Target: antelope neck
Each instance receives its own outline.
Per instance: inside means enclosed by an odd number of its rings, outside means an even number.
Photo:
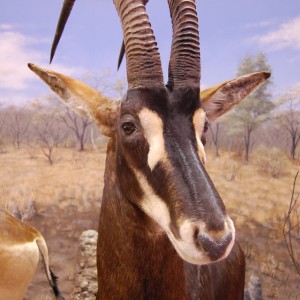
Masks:
[[[115,179],[115,162],[114,143],[112,140],[108,147],[105,182],[100,218],[99,228],[98,251],[98,270],[100,299],[176,299],[180,294],[180,299],[187,299],[185,293],[185,286],[183,262],[167,237],[152,220],[122,194]]]
[[[122,193],[115,176],[116,172],[116,162],[115,143],[112,139],[108,144],[105,177],[105,183],[100,216],[97,260],[98,268],[98,299],[156,299],[179,299],[183,300],[198,299],[211,299],[212,295],[211,286],[207,284],[210,280],[209,266],[196,266],[183,261],[179,256],[174,247],[160,227]]]

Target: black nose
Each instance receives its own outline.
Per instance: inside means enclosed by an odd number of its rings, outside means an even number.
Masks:
[[[196,242],[207,254],[212,261],[216,261],[217,260],[223,256],[227,249],[227,248],[232,240],[232,234],[230,233],[226,236],[221,239],[216,239],[212,237],[205,233],[199,233],[196,238]]]

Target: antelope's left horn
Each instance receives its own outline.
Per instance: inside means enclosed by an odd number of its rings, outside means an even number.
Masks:
[[[116,8],[121,20],[123,30],[125,49],[127,68],[127,76],[129,89],[144,87],[164,87],[161,63],[157,45],[150,22],[145,10],[144,0],[114,0]]]
[[[169,74],[168,85],[170,88],[187,87],[187,86],[199,88],[200,86],[200,50],[199,39],[198,20],[195,0],[168,0],[172,23],[173,32],[171,54],[169,65]]]

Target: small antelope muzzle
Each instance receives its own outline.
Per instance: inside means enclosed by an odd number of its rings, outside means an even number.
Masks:
[[[196,244],[202,248],[207,254],[211,260],[211,261],[215,261],[221,258],[225,253],[228,247],[232,240],[232,234],[230,233],[225,237],[219,240],[213,238],[207,234],[205,233],[199,233],[196,237]]]
[[[228,218],[224,223],[223,229],[218,231],[212,230],[208,231],[204,229],[200,230],[196,228],[194,236],[196,246],[204,251],[210,259],[212,261],[216,261],[221,259],[227,256],[231,249],[234,241],[235,232],[234,227],[232,221]]]

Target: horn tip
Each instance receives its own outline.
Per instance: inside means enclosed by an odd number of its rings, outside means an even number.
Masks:
[[[54,47],[51,48],[50,57],[49,64],[51,64],[55,54],[56,46],[53,48]]]
[[[263,72],[265,78],[267,79],[271,77],[271,72]]]
[[[35,65],[32,63],[28,63],[27,65],[29,69],[33,70]]]

